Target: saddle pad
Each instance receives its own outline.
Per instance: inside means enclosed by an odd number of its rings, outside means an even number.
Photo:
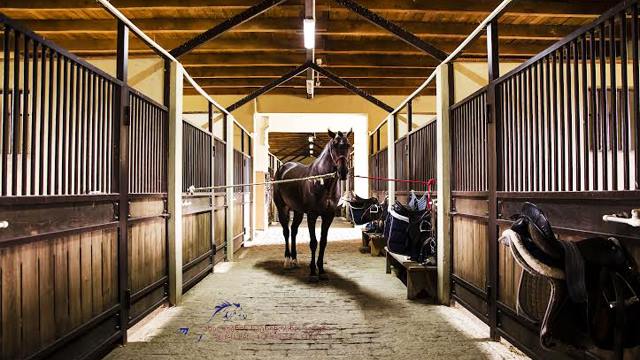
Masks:
[[[518,234],[509,228],[502,233],[503,242],[509,244],[511,252],[517,262],[526,270],[535,275],[539,275],[546,276],[557,279],[564,279],[565,275],[563,270],[555,267],[552,267],[536,259],[529,251]]]

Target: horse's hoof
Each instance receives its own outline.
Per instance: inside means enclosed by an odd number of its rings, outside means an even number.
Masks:
[[[286,257],[284,261],[284,264],[283,265],[284,269],[290,269],[292,267],[291,263],[291,259],[287,257]]]
[[[320,274],[319,275],[319,280],[325,280],[323,281],[329,280],[329,278],[327,274],[326,273],[322,273]]]
[[[310,275],[308,279],[309,282],[311,283],[315,283],[319,282],[319,277],[316,275]]]
[[[290,267],[293,268],[299,268],[300,266],[297,260],[298,259],[292,259],[290,263]]]

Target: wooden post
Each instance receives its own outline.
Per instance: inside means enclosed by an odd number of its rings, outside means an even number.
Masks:
[[[233,261],[234,257],[234,221],[235,209],[234,188],[229,186],[226,190],[226,201],[227,205],[226,218],[226,257],[227,261]],[[226,184],[230,185],[234,184],[234,121],[232,115],[225,115],[224,128],[225,126],[226,154]]]
[[[388,178],[393,179],[395,178],[395,138],[396,122],[397,120],[395,115],[389,115],[387,121],[387,135],[388,141],[387,152],[388,160],[387,158],[388,166]],[[393,204],[395,201],[395,193],[396,185],[394,181],[389,181],[388,186],[389,204]]]
[[[169,302],[173,305],[177,305],[181,302],[182,292],[182,203],[182,143],[183,139],[182,130],[183,68],[178,62],[171,62],[170,74],[169,141],[168,176],[168,206],[170,215],[168,227],[169,251]]]
[[[493,20],[487,27],[488,74],[489,85],[487,89],[487,154],[488,208],[489,213],[488,222],[488,238],[489,242],[487,291],[488,297],[490,338],[498,341],[497,326],[498,311],[497,307],[498,293],[498,231],[497,218],[498,212],[497,195],[498,181],[497,174],[498,150],[497,137],[498,109],[496,95],[495,81],[499,76],[499,57],[497,20]]]
[[[119,300],[121,308],[119,328],[122,334],[121,341],[125,345],[127,341],[127,332],[129,316],[130,291],[128,281],[128,228],[129,206],[129,125],[129,94],[127,85],[128,55],[128,29],[122,21],[117,21],[117,51],[116,74],[117,78],[122,81],[122,86],[118,87],[115,106],[118,126],[116,133],[118,140],[118,154],[116,166],[118,177],[117,181],[119,194],[118,209],[119,232],[118,237],[118,286]]]
[[[437,291],[439,303],[448,305],[450,301],[451,243],[450,219],[451,183],[451,170],[450,132],[449,115],[450,102],[449,75],[449,68],[452,64],[441,64],[436,69],[436,88],[437,138],[437,236],[438,242],[437,255],[438,286]]]

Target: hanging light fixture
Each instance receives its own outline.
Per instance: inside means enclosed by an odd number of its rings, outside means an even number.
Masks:
[[[310,143],[314,141],[314,137],[313,136],[309,136],[308,139],[308,140]]]
[[[309,144],[309,149],[313,150],[314,146],[314,144],[312,143]]]
[[[303,21],[304,39],[304,47],[307,49],[313,49],[315,46],[315,19],[304,19]]]

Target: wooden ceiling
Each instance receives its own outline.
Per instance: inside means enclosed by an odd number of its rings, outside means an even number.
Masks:
[[[269,132],[269,151],[283,161],[296,161],[304,163],[309,163],[315,159],[320,153],[329,140],[329,136],[326,132],[316,133],[297,133]],[[310,154],[309,149],[309,136],[315,137],[313,150],[314,154]],[[353,132],[349,137],[350,144],[353,144],[354,140]]]
[[[191,51],[179,59],[209,94],[248,94],[305,62],[306,52],[303,46],[302,23],[304,16],[304,0],[289,0]],[[407,95],[414,91],[437,65],[437,61],[333,1],[316,0],[316,58],[335,73],[374,95]],[[115,53],[116,28],[114,19],[93,0],[0,0],[0,12],[21,21],[36,32],[81,56],[113,57]],[[595,0],[516,0],[500,20],[500,50],[502,58],[521,61],[530,57],[579,27],[590,22],[618,2]],[[112,4],[118,8],[140,28],[166,49],[172,49],[221,22],[257,4],[260,0],[112,0]],[[444,52],[450,52],[499,4],[500,0],[481,0],[415,1],[357,0],[360,4],[409,31]],[[305,95],[304,73],[271,92]],[[486,51],[484,35],[468,47],[461,58],[470,60],[483,59]],[[316,94],[347,94],[346,90],[322,77]],[[130,39],[131,57],[151,55],[151,51],[138,39]]]

